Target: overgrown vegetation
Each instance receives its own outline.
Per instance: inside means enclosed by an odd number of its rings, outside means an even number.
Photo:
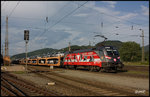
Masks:
[[[135,62],[139,61],[140,59],[141,61],[141,50],[140,45],[134,42],[126,42],[124,43],[123,43],[121,48],[119,49],[120,55],[122,61]]]

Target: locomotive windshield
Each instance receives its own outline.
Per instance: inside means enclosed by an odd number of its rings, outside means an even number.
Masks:
[[[118,56],[119,56],[119,54],[117,50],[115,49],[106,49],[107,55],[110,56],[115,56],[113,55]]]

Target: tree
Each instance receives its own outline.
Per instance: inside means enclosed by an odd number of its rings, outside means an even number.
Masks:
[[[128,62],[133,61],[131,62],[136,61],[140,61],[141,59],[141,51],[140,44],[138,44],[135,42],[128,41],[130,42],[125,42],[123,43],[121,48],[119,49],[120,55],[122,61],[130,61]]]

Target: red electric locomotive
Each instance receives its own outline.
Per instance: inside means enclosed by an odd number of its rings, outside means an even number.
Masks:
[[[78,67],[76,66],[80,66],[89,67],[87,68],[91,71],[99,71],[103,69],[103,70],[108,71],[113,70],[117,71],[118,68],[122,69],[124,65],[122,63],[120,60],[120,57],[117,49],[112,46],[103,46],[95,48],[94,48],[82,50],[79,50],[71,52],[66,52],[64,58],[63,62],[65,63],[63,65],[67,68],[72,68],[72,67],[76,69]]]

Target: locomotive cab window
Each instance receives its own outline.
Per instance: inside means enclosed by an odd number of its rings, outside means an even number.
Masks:
[[[114,49],[115,50],[109,49],[106,50],[107,54],[107,55],[111,56],[115,56],[113,55],[118,56],[119,55],[118,51]]]

